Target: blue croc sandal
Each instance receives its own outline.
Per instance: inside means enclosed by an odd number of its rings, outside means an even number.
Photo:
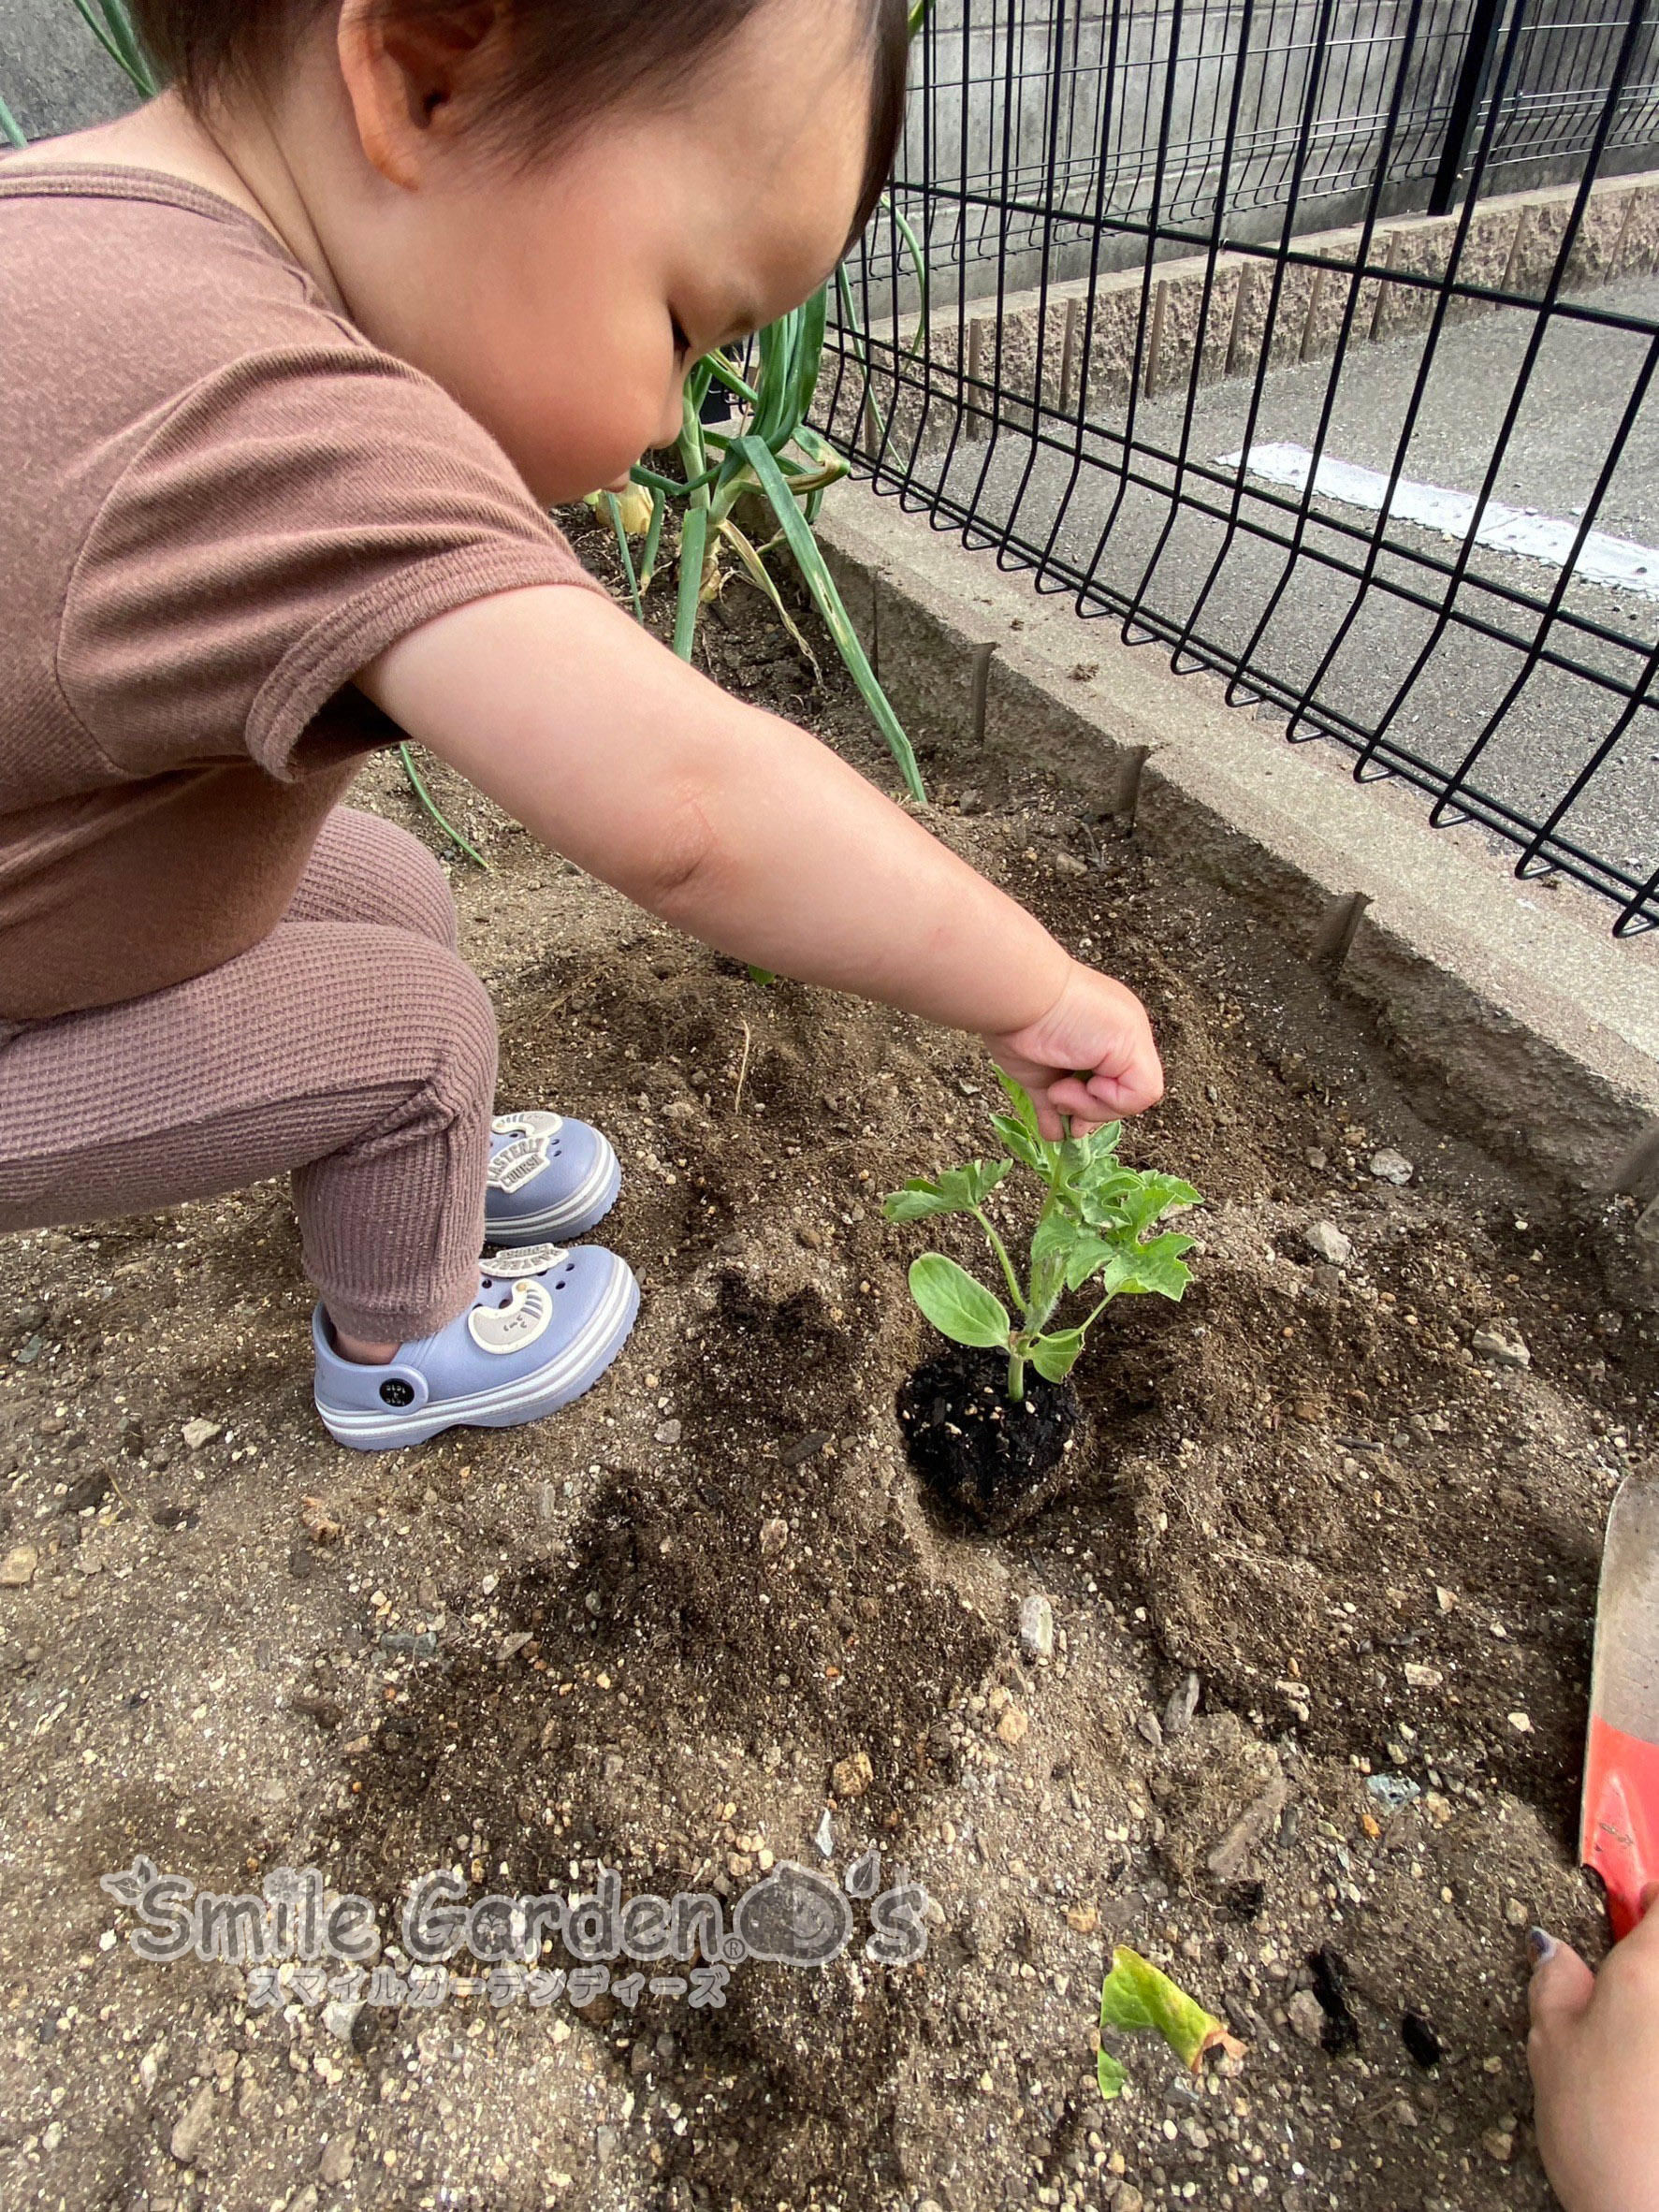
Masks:
[[[639,1304],[638,1284],[623,1259],[595,1245],[566,1250],[546,1244],[487,1264],[472,1308],[431,1336],[403,1344],[390,1361],[376,1366],[346,1361],[334,1349],[321,1305],[313,1314],[316,1405],[335,1441],[359,1449],[387,1449],[418,1444],[453,1426],[510,1427],[548,1415],[586,1392],[614,1361],[630,1333]]]
[[[511,1246],[586,1233],[609,1212],[619,1191],[620,1171],[616,1153],[602,1132],[581,1121],[540,1110],[497,1117],[492,1123],[491,1157],[487,1178],[486,1237],[492,1245]]]

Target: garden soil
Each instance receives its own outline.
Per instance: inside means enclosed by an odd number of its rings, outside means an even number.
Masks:
[[[975,1041],[784,980],[764,987],[551,856],[438,769],[433,785],[491,866],[453,867],[466,946],[500,1007],[502,1104],[559,1107],[605,1127],[624,1164],[623,1197],[602,1232],[639,1271],[644,1306],[627,1353],[587,1399],[545,1424],[375,1456],[335,1448],[314,1419],[297,1236],[282,1187],[6,1243],[0,1293],[0,1694],[4,1710],[0,2200],[7,2206],[778,2208],[1176,2205],[1375,2212],[1545,2206],[1521,2051],[1529,1924],[1597,1947],[1597,1906],[1573,1858],[1599,1533],[1620,1474],[1653,1454],[1655,1335],[1623,1201],[1565,1206],[1486,1156],[1396,1070],[1349,1006],[1227,900],[1150,860],[1040,779],[943,757],[927,763],[938,833],[1147,998],[1169,1066],[1169,1099],[1128,1131],[1126,1156],[1189,1177],[1204,1193],[1187,1299],[1114,1306],[1077,1367],[1078,1444],[1036,1511],[998,1535],[941,1518],[908,1463],[895,1401],[910,1371],[940,1347],[907,1300],[906,1267],[928,1238],[881,1218],[885,1190],[985,1148],[996,1085]],[[303,1867],[375,1902],[389,1942],[410,1881],[452,1867],[470,1894],[703,1891],[730,1910],[771,1870],[800,1865],[795,1905],[854,1924],[828,1964],[703,1962],[547,1997],[474,1976],[439,2004],[376,2002],[287,1977],[273,1993],[225,1960],[148,1964],[128,1946],[135,1914],[99,1884],[140,1857],[221,1894]],[[855,696],[812,675],[748,587],[735,582],[705,624],[713,674],[813,723],[894,789]],[[1245,2046],[1195,2078],[1155,2039],[1115,2038],[1130,2088],[1108,2104],[1095,2083],[1099,1979],[1121,1942],[1173,1973]],[[443,841],[385,758],[362,777],[357,799]],[[922,1957],[866,1951],[902,1892]],[[944,1223],[933,1241],[977,1265],[970,1224]]]

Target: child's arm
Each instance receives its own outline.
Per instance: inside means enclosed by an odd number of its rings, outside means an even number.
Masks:
[[[411,735],[451,764],[546,842],[655,914],[735,957],[795,978],[864,996],[984,1036],[997,1058],[1034,1092],[1050,1134],[1064,1112],[1090,1128],[1110,1113],[1142,1111],[1162,1096],[1161,1070],[1143,1007],[1126,987],[1073,961],[1039,924],[807,733],[724,693],[593,593],[551,586],[502,594],[458,608],[414,632],[360,672],[357,685]]]

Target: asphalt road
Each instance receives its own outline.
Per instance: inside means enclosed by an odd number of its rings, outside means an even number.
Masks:
[[[1410,677],[1388,728],[1392,740],[1441,772],[1456,771],[1501,706],[1505,710],[1469,775],[1482,793],[1535,822],[1551,811],[1617,720],[1624,699],[1591,676],[1540,664],[1504,706],[1535,641],[1623,684],[1636,683],[1659,635],[1659,600],[1574,580],[1554,621],[1501,595],[1506,589],[1549,600],[1560,572],[1542,562],[1479,549],[1457,599],[1458,611],[1497,633],[1451,626],[1411,678],[1434,618],[1381,587],[1394,581],[1440,602],[1447,585],[1413,556],[1452,562],[1456,542],[1420,527],[1394,523],[1374,583],[1316,694],[1319,702],[1371,732]],[[1250,425],[1251,383],[1236,379],[1199,393],[1185,452],[1185,489],[1217,511],[1208,516],[1170,498],[1181,455],[1185,394],[1139,406],[1126,482],[1123,412],[1084,434],[1081,458],[1015,432],[955,449],[945,486],[997,527],[1092,574],[1106,594],[1139,603],[1178,626],[1235,650],[1251,639],[1287,568],[1287,552],[1251,526],[1288,534],[1295,518],[1273,512],[1264,494],[1297,495],[1248,480],[1231,538],[1225,527],[1237,473],[1215,467],[1220,457],[1273,441],[1312,447],[1332,377],[1329,363],[1273,371]],[[1648,336],[1552,318],[1529,377],[1492,497],[1570,521],[1592,501],[1650,349]],[[1537,318],[1515,309],[1444,330],[1433,357],[1403,473],[1411,479],[1473,494],[1480,490]],[[1328,551],[1360,561],[1366,548],[1338,527],[1371,533],[1375,515],[1317,496],[1309,511],[1304,550],[1253,650],[1254,664],[1298,689],[1311,679],[1356,599],[1358,585],[1310,556]],[[1641,707],[1560,828],[1583,850],[1643,878],[1659,866],[1659,707]],[[1424,350],[1420,337],[1353,350],[1338,377],[1325,455],[1387,473],[1392,464]],[[1594,517],[1598,531],[1659,548],[1659,400],[1651,391],[1625,429],[1622,458]],[[1585,294],[1586,301],[1659,325],[1659,280]],[[921,461],[917,473],[939,479],[943,455]],[[1578,618],[1609,635],[1575,629]]]
[[[0,0],[0,94],[30,139],[84,126],[107,119],[135,104],[137,95],[119,68],[104,55],[69,0]]]

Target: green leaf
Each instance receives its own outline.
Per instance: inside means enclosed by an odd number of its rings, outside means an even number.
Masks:
[[[998,1066],[994,1066],[994,1071],[999,1084],[1013,1105],[1020,1123],[1032,1137],[1040,1135],[1036,1112],[1028,1094]]]
[[[1192,2071],[1199,2072],[1205,2051],[1217,2045],[1241,2056],[1244,2047],[1230,2035],[1221,2023],[1146,1959],[1126,1946],[1113,1949],[1112,1970],[1101,1985],[1100,2027],[1128,2030],[1156,2030]]]
[[[688,508],[683,520],[678,556],[677,611],[672,648],[680,659],[691,662],[700,605],[700,594],[706,546],[709,509],[706,503],[694,503]]]
[[[795,375],[794,410],[797,422],[808,413],[813,403],[821,369],[827,318],[827,282],[805,304],[800,312],[801,327]]]
[[[1074,1181],[1090,1166],[1090,1155],[1087,1139],[1067,1137],[1057,1147],[1058,1162],[1061,1173],[1069,1181]]]
[[[1040,1218],[1031,1239],[1031,1257],[1034,1267],[1054,1258],[1068,1257],[1067,1273],[1070,1278],[1069,1257],[1079,1239],[1087,1235],[1072,1216],[1057,1208],[1048,1208]]]
[[[909,1221],[938,1215],[970,1213],[981,1204],[1011,1171],[1011,1162],[976,1160],[964,1167],[945,1171],[935,1180],[914,1178],[882,1202],[889,1220]]]
[[[882,1201],[885,1217],[895,1222],[908,1222],[953,1211],[937,1184],[924,1179],[910,1179],[899,1191],[887,1195]]]
[[[1031,1135],[1021,1121],[1003,1115],[993,1115],[993,1127],[1009,1153],[1015,1160],[1046,1176],[1049,1171],[1048,1149],[1043,1140]]]
[[[1137,1236],[1155,1224],[1174,1206],[1201,1203],[1200,1194],[1189,1184],[1171,1176],[1133,1170],[1110,1159],[1080,1180],[1080,1206],[1084,1219],[1098,1227],[1123,1227]]]
[[[1057,1383],[1070,1374],[1084,1347],[1084,1332],[1080,1328],[1040,1337],[1027,1355],[1030,1362],[1046,1380]]]
[[[924,1315],[948,1338],[968,1346],[989,1348],[1007,1345],[1012,1330],[1010,1317],[1002,1303],[954,1261],[939,1253],[925,1253],[913,1261],[908,1276],[912,1296]]]
[[[960,1210],[968,1210],[980,1206],[1011,1171],[1011,1163],[1007,1160],[989,1161],[977,1159],[961,1168],[945,1171],[939,1180],[946,1196],[957,1200]]]
[[[877,722],[913,797],[925,804],[926,793],[911,745],[869,662],[802,510],[777,459],[763,438],[748,434],[735,441],[732,450],[750,466],[770,503],[803,579],[859,691]]]
[[[1100,2094],[1103,2100],[1109,2102],[1115,2100],[1121,2093],[1127,2082],[1127,2071],[1117,2059],[1103,2048],[1098,2054],[1097,2075]]]
[[[1113,1157],[1122,1136],[1124,1127],[1120,1119],[1103,1125],[1084,1141],[1089,1148],[1092,1162],[1103,1162]]]
[[[1118,1294],[1143,1293],[1161,1295],[1178,1302],[1191,1279],[1182,1256],[1193,1247],[1194,1238],[1171,1231],[1145,1244],[1131,1247],[1125,1252],[1125,1278],[1115,1287]]]
[[[1123,1264],[1126,1259],[1121,1244],[1108,1241],[1084,1231],[1075,1231],[1076,1241],[1068,1258],[1066,1272],[1066,1288],[1075,1290],[1103,1270]]]
[[[636,619],[643,624],[645,619],[639,583],[632,554],[620,502],[617,495],[607,490],[603,495],[615,537]]]
[[[639,587],[642,593],[648,588],[658,556],[667,508],[666,496],[660,487],[649,487],[649,493],[652,502],[651,513],[639,566]]]
[[[1139,1233],[1151,1227],[1176,1205],[1188,1205],[1200,1202],[1200,1195],[1192,1186],[1176,1177],[1147,1171],[1139,1176],[1139,1189],[1127,1199],[1125,1210],[1130,1226]]]

